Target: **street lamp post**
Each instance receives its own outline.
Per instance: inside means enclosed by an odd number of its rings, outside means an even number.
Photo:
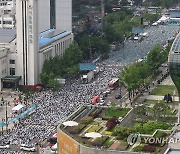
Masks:
[[[6,104],[6,132],[8,129],[8,122],[7,109],[7,100],[5,104]]]

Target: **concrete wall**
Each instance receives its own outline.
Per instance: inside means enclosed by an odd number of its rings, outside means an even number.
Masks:
[[[99,149],[86,147],[82,145],[80,145],[79,148],[79,154],[137,154],[139,153],[125,151],[121,151],[109,150],[106,149],[102,150],[104,149]]]
[[[7,49],[0,48],[0,79],[3,77],[7,76],[8,71],[7,68],[8,59],[7,56]],[[2,85],[3,87],[1,80],[0,82],[0,92],[2,89]]]
[[[131,127],[133,123],[134,117],[134,109],[132,108],[122,120],[119,125],[126,127]]]

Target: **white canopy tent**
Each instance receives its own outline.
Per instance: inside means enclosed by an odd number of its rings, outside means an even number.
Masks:
[[[89,132],[91,133],[86,133],[85,136],[87,137],[96,138],[101,137],[103,136],[99,133],[95,132]]]
[[[159,24],[156,22],[151,25],[153,26],[157,26]]]
[[[86,79],[88,76],[87,75],[83,75],[83,79]]]
[[[65,126],[77,126],[79,124],[77,122],[73,121],[68,121],[61,123]]]
[[[163,22],[167,22],[169,19],[169,17],[163,16],[157,21]]]
[[[13,108],[12,111],[17,111],[21,110],[24,106],[21,104],[19,104]]]

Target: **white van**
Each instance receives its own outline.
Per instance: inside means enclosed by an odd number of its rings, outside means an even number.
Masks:
[[[53,151],[57,151],[57,142],[55,145],[51,147],[52,152]]]

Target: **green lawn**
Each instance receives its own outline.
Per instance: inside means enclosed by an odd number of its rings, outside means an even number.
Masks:
[[[105,141],[104,144],[105,147],[108,148],[115,142],[113,141],[108,141],[111,139],[109,139]]]
[[[98,122],[97,121],[93,121],[89,124],[94,125],[98,125]]]
[[[111,136],[112,134],[112,132],[110,131],[104,131],[103,133],[104,135],[108,135]]]
[[[177,92],[177,90],[175,86],[171,85],[158,85],[151,93],[151,95],[154,95],[163,96],[169,93],[169,94],[173,95],[174,91],[175,88],[176,92],[176,97],[178,95]]]
[[[107,108],[105,111],[105,116],[102,118],[107,119],[114,117],[123,117],[131,110],[128,108],[118,108],[114,109],[110,108]]]
[[[102,127],[103,126],[94,125],[87,130],[88,134],[90,132],[98,132]]]

